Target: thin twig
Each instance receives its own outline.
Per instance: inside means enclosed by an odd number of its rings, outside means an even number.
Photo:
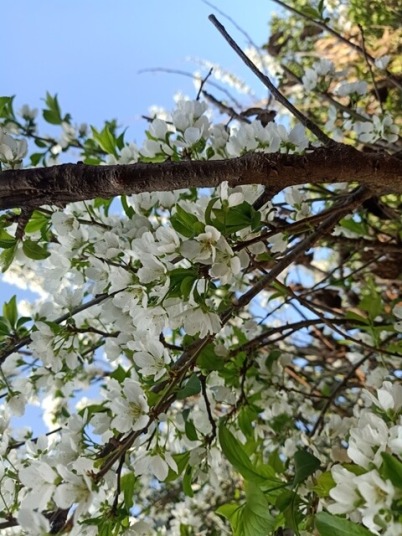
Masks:
[[[261,64],[263,67],[264,63],[263,56],[261,52],[261,47],[256,44],[248,33],[231,17],[228,14],[221,10],[215,5],[207,0],[202,0],[204,3],[213,9],[219,14],[226,19],[243,35],[247,41],[249,46],[253,47],[257,53],[260,59]]]
[[[197,102],[200,98],[200,96],[203,91],[203,88],[208,79],[211,75],[213,71],[213,70],[212,66],[209,71],[205,77],[201,80],[201,82],[196,98]]]
[[[138,74],[149,73],[160,73],[160,72],[169,74],[173,74],[188,77],[192,79],[200,79],[200,76],[197,76],[190,72],[176,69],[164,68],[149,68],[143,69],[138,71]],[[236,100],[230,93],[230,92],[219,84],[210,80],[209,79],[208,84],[214,87],[225,94],[233,103],[235,106],[239,106],[239,104]]]
[[[230,118],[234,118],[241,122],[250,123],[251,121],[246,117],[237,112],[232,108],[216,98],[205,90],[202,91],[203,96],[209,101],[216,106],[221,113],[226,113]]]
[[[362,46],[363,53],[372,81],[376,97],[381,109],[381,112],[384,113],[382,102],[379,93],[371,64],[368,58],[368,55],[365,44],[365,37],[363,28],[359,23],[358,26],[361,34]]]
[[[244,293],[237,301],[236,308],[245,306],[267,286],[274,281],[281,272],[288,266],[297,259],[316,243],[316,241],[330,231],[346,213],[350,212],[354,208],[360,205],[371,195],[367,188],[363,187],[359,187],[356,191],[350,194],[349,200],[343,202],[337,206],[333,207],[333,211],[328,216],[317,228],[314,232],[301,241],[275,265],[269,273],[264,276],[249,290]],[[228,310],[225,314],[232,314],[232,310]]]
[[[228,43],[250,69],[272,93],[276,100],[282,104],[286,108],[309,130],[326,146],[328,147],[336,145],[336,142],[330,138],[313,122],[301,112],[279,91],[271,81],[268,76],[264,75],[257,67],[247,56],[227,32],[223,25],[218,21],[213,14],[208,17]]]

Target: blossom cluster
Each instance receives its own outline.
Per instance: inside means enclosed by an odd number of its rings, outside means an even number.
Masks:
[[[402,466],[402,386],[385,380],[381,387],[376,390],[376,396],[369,391],[364,393],[366,405],[355,419],[355,424],[350,427],[347,451],[347,455],[351,464],[343,465],[337,464],[332,467],[331,473],[336,485],[330,491],[331,503],[327,505],[327,509],[334,514],[346,514],[351,520],[362,523],[374,534],[383,534],[389,536],[402,533],[402,524],[397,513],[402,500],[400,473]]]

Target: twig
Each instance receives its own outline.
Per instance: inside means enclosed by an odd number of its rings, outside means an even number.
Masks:
[[[343,379],[335,388],[329,396],[323,408],[309,435],[313,437],[317,431],[322,428],[323,424],[323,420],[326,413],[333,402],[338,393],[345,387],[348,380],[352,377],[355,372],[366,360],[370,358],[370,354],[365,356],[360,360],[356,363],[353,366]]]
[[[200,77],[196,76],[192,73],[186,71],[174,69],[166,68],[149,68],[143,69],[138,71],[138,74],[149,73],[156,73],[160,72],[169,74],[173,74],[188,77],[193,79],[195,78],[200,79]],[[207,82],[212,86],[221,91],[232,101],[235,106],[239,106],[239,104],[236,100],[230,93],[230,92],[219,84],[210,80]]]
[[[365,37],[363,28],[359,23],[358,26],[361,34],[362,46],[363,54],[373,83],[374,91],[382,113],[384,112],[382,103],[378,90],[371,64],[368,58],[368,55],[365,44]]]
[[[249,290],[242,295],[238,300],[236,304],[236,308],[245,306],[262,290],[273,281],[275,280],[280,273],[306,251],[321,237],[330,231],[344,215],[360,204],[371,195],[367,188],[360,187],[350,195],[349,201],[340,203],[338,207],[333,207],[333,211],[317,228],[314,232],[301,241],[272,268],[269,273],[264,276]],[[232,310],[228,310],[225,314],[232,314]]]
[[[261,52],[261,47],[256,44],[248,33],[231,17],[228,14],[221,10],[215,5],[207,0],[202,0],[204,3],[213,9],[219,14],[230,22],[245,38],[250,46],[254,48],[258,55],[262,66],[264,65],[263,56]]]
[[[58,318],[53,321],[54,323],[59,324],[65,321],[75,315],[91,307],[100,303],[105,300],[114,296],[121,291],[117,291],[110,294],[102,294],[89,301],[78,306],[73,310],[69,312],[62,315]],[[11,346],[7,348],[4,352],[0,353],[0,365],[4,363],[5,359],[13,353],[17,351],[31,342],[31,336],[26,336]]]
[[[205,90],[201,90],[204,97],[217,107],[220,112],[225,113],[231,117],[236,119],[241,122],[250,123],[251,121],[246,117],[237,112],[232,108],[216,98]]]
[[[329,147],[336,145],[336,142],[330,138],[313,122],[301,112],[277,89],[271,81],[268,76],[264,75],[247,56],[227,32],[223,25],[218,21],[213,14],[208,17],[228,43],[250,69],[272,93],[276,100],[282,104],[286,108],[309,130],[326,146]]]
[[[204,399],[208,417],[208,419],[211,425],[212,431],[208,439],[209,444],[210,443],[215,439],[216,435],[217,428],[215,420],[213,417],[211,407],[206,388],[206,378],[202,373],[199,377],[201,385],[202,394]]]
[[[213,71],[213,68],[211,67],[208,73],[201,81],[201,82],[196,98],[197,102],[200,98],[200,96],[203,91],[203,88],[208,79],[211,75]]]

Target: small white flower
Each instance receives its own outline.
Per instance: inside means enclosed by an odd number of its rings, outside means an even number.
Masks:
[[[165,137],[167,132],[168,132],[168,127],[166,123],[166,122],[160,119],[156,118],[152,122],[149,129],[150,134],[155,138],[161,140],[165,141]]]
[[[74,517],[78,518],[82,513],[87,511],[93,501],[92,482],[86,471],[82,471],[82,475],[69,470],[64,465],[57,465],[57,471],[63,479],[63,483],[58,486],[54,495],[54,500],[58,507],[68,509],[74,504],[79,503],[74,513]],[[74,464],[78,464],[79,460]]]
[[[159,341],[151,340],[147,340],[145,345],[144,343],[144,350],[136,351],[138,346],[134,341],[130,341],[126,344],[128,348],[134,350],[133,360],[140,369],[141,374],[145,376],[153,376],[155,381],[159,380],[166,372],[166,365],[171,361],[167,351]]]
[[[387,55],[375,59],[375,65],[378,69],[385,70],[390,62],[391,56]]]
[[[373,396],[369,391],[365,391],[365,397],[366,395],[373,404],[385,411],[391,410],[396,412],[400,410],[402,406],[402,385],[396,383],[392,383],[388,381],[384,381],[381,388],[377,389],[377,397]]]
[[[335,92],[338,95],[342,97],[348,96],[353,94],[361,96],[366,94],[368,90],[367,82],[363,81],[357,82],[347,82],[341,83],[338,87]]]
[[[288,243],[283,234],[279,233],[278,233],[268,239],[269,244],[271,245],[270,251],[273,253],[283,253],[286,249],[288,245]]]
[[[328,511],[334,514],[343,514],[355,511],[356,507],[361,501],[361,500],[357,492],[357,487],[355,482],[356,476],[352,473],[340,465],[336,465],[331,469],[332,476],[336,483],[335,487],[331,489],[329,493],[331,498],[336,502],[328,506]]]
[[[139,383],[129,378],[124,380],[122,392],[111,399],[109,406],[115,415],[112,421],[112,427],[123,433],[132,430],[140,430],[146,426],[149,420],[148,414],[149,408],[145,395]]]
[[[18,512],[17,516],[17,520],[20,527],[24,530],[26,534],[45,534],[49,533],[50,529],[49,521],[45,517],[44,515],[39,512],[32,509],[25,508],[21,508]]]
[[[19,140],[11,136],[4,131],[0,129],[0,162],[6,163],[10,165],[20,164],[23,159],[26,155],[28,151],[28,147],[26,139]]]
[[[194,127],[189,127],[185,130],[184,135],[184,140],[187,146],[191,146],[198,142],[202,136],[202,132],[201,129]]]
[[[203,311],[199,306],[198,308],[187,310],[184,317],[184,329],[188,335],[196,335],[198,332],[201,339],[202,338],[209,334],[219,333],[221,326],[220,317],[215,313]]]
[[[48,504],[56,488],[56,483],[58,476],[55,470],[46,463],[37,461],[32,463],[26,467],[20,469],[19,474],[19,478],[21,482],[29,491],[25,496],[22,503],[22,507],[30,509],[46,510]]]
[[[216,253],[217,243],[221,236],[221,233],[214,227],[206,224],[205,228],[205,232],[201,233],[192,240],[188,240],[183,243],[180,250],[183,256],[195,262],[200,262],[204,264],[210,264],[216,259]]]
[[[79,228],[79,223],[77,219],[72,215],[61,211],[58,211],[53,213],[51,217],[52,223],[55,229],[60,236],[67,236],[71,233]]]
[[[38,111],[38,109],[33,109],[28,106],[26,104],[22,106],[19,112],[22,117],[26,120],[34,120],[37,115]]]
[[[164,481],[168,475],[169,467],[171,467],[173,471],[178,472],[177,464],[169,453],[165,452],[163,458],[160,454],[151,455],[147,454],[144,456],[137,459],[134,464],[134,469],[137,475],[150,474],[154,475],[159,481]]]
[[[316,87],[318,82],[318,78],[317,73],[315,69],[307,68],[302,78],[302,81],[304,86],[307,91],[311,91]]]

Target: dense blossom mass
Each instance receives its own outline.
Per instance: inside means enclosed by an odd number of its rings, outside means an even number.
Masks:
[[[29,303],[21,293],[4,304],[0,324],[0,457],[0,526],[2,534],[141,535],[329,535],[338,534],[399,536],[402,532],[402,388],[401,384],[402,324],[400,250],[402,198],[388,186],[382,201],[376,197],[383,187],[359,199],[360,186],[353,182],[335,183],[323,168],[321,184],[268,188],[261,184],[231,185],[225,180],[215,189],[190,188],[42,206],[32,210],[20,207],[0,213],[0,261],[6,281],[36,295]],[[372,58],[364,47],[351,65],[338,65],[336,56],[317,58],[321,46],[330,51],[336,28],[350,28],[341,46],[354,45],[353,35],[364,22],[371,54],[380,38],[351,1],[350,11],[328,0],[301,12],[295,0],[296,15],[273,20],[273,34],[265,49],[247,51],[255,66],[276,79],[283,108],[269,101],[276,114],[259,107],[236,109],[235,100],[221,101],[207,92],[208,74],[194,99],[181,97],[172,112],[161,110],[150,118],[142,145],[127,141],[112,120],[99,129],[73,123],[69,114],[63,115],[57,98],[48,94],[42,118],[62,131],[55,137],[40,134],[37,111],[25,105],[15,113],[13,97],[0,97],[0,188],[9,171],[57,165],[60,157],[73,149],[85,166],[230,160],[252,153],[288,155],[310,155],[330,142],[353,145],[362,152],[396,155],[401,150],[400,123],[401,84],[391,70],[396,64],[393,40]],[[34,408],[42,410],[43,423],[20,427],[16,424]],[[215,77],[237,90],[245,87],[216,67]],[[292,104],[300,109],[297,121],[291,118]],[[387,17],[382,25],[400,35]],[[326,39],[324,28],[335,28]],[[379,92],[385,79],[387,92]]]

